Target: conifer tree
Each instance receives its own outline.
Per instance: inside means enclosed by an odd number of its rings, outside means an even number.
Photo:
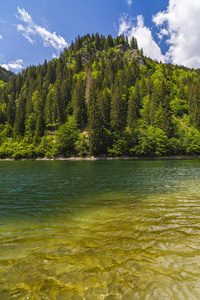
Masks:
[[[121,96],[120,90],[118,86],[115,85],[113,89],[114,89],[112,94],[111,103],[110,122],[111,127],[113,130],[114,131],[122,131],[124,128],[126,124],[126,109],[125,104]]]
[[[200,110],[199,105],[196,105],[195,112],[194,110],[193,123],[195,128],[199,130],[200,130]]]
[[[6,116],[7,116],[7,121],[12,127],[14,124],[15,119],[16,107],[15,98],[15,94],[13,91],[10,96],[9,102],[8,104]]]
[[[97,99],[93,99],[93,100],[90,107],[89,114],[89,135],[90,147],[90,151],[92,155],[97,155],[101,153],[102,153],[103,143],[103,133],[102,116],[100,107],[98,103]]]
[[[159,97],[155,86],[154,85],[153,89],[150,102],[150,123],[153,127],[155,119],[156,111],[158,107]]]
[[[26,103],[25,99],[21,98],[23,97],[21,95],[18,101],[18,105],[17,107],[15,120],[14,127],[14,133],[15,139],[17,136],[22,137],[23,137],[25,129],[25,107]]]
[[[42,112],[41,111],[37,117],[36,123],[35,136],[38,137],[42,137],[44,135],[45,125],[45,124]]]
[[[168,95],[166,95],[162,106],[163,111],[163,115],[161,129],[165,132],[168,137],[172,137],[173,131],[172,116],[170,108],[170,99]]]
[[[82,78],[80,78],[76,84],[75,85],[75,86],[72,98],[73,112],[74,117],[76,122],[77,122],[79,128],[83,128],[86,126],[87,118],[86,102],[85,95],[85,86]]]
[[[114,44],[113,39],[111,35],[108,35],[107,38],[107,44],[109,48],[112,47],[114,47]]]
[[[50,61],[48,64],[47,68],[47,72],[46,76],[47,86],[49,86],[49,85],[54,83],[56,79],[56,75],[54,63],[53,61]]]
[[[142,77],[140,84],[140,96],[141,102],[145,96],[146,96],[148,92],[147,91],[147,87],[146,82],[144,77]]]
[[[44,118],[46,126],[52,126],[57,127],[61,122],[60,113],[57,99],[55,89],[51,88],[47,96],[46,103],[45,101],[44,114]]]
[[[17,76],[16,81],[16,93],[19,95],[22,85],[22,76],[20,72]]]
[[[137,79],[136,82],[134,91],[134,95],[136,106],[137,118],[141,117],[140,116],[141,99],[140,94],[140,87],[139,82]]]
[[[138,49],[137,39],[133,37],[132,38],[130,42],[130,47],[133,49]]]
[[[75,66],[74,73],[78,73],[77,74],[81,71],[83,66],[82,67],[82,62],[81,55],[82,54],[78,53],[76,59],[76,65]]]
[[[133,131],[136,127],[138,118],[138,108],[137,103],[135,97],[135,95],[132,91],[128,104],[128,109],[127,124],[129,128]]]

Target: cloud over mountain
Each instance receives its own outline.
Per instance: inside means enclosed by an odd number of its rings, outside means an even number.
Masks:
[[[169,49],[166,54],[166,60],[170,61],[174,64],[179,64],[184,65],[195,68],[200,67],[200,45],[199,41],[200,37],[200,25],[199,21],[200,11],[200,0],[169,0],[169,4],[166,10],[158,12],[153,18],[153,22],[155,23],[159,30],[159,39],[166,38],[168,39],[166,41],[169,46]]]
[[[1,66],[7,70],[13,69],[14,70],[19,70],[23,69],[24,65],[24,63],[22,59],[17,59],[16,61],[12,61],[7,64],[1,64]]]
[[[143,48],[144,53],[146,56],[150,56],[151,58],[164,61],[165,59],[161,52],[161,50],[153,38],[152,34],[150,29],[144,25],[144,19],[142,15],[137,16],[137,20],[134,19],[130,17],[126,14],[123,14],[121,18],[119,20],[119,29],[118,34],[124,34],[128,36],[130,41],[131,37],[135,37],[137,39],[139,48]]]
[[[156,15],[152,16],[152,21],[154,25],[154,30],[156,30],[156,36],[152,34],[152,29],[144,25],[144,18],[141,14],[135,18],[130,17],[124,13],[119,20],[119,34],[124,34],[131,38],[132,36],[137,37],[139,48],[143,48],[144,54],[154,59],[161,60],[164,62],[170,62],[174,64],[183,65],[193,68],[200,68],[200,45],[199,41],[200,37],[200,25],[199,21],[200,11],[200,0],[170,0],[166,10],[158,12]],[[167,48],[166,53],[162,53],[159,45],[159,41],[164,42]]]
[[[22,32],[23,36],[32,44],[36,43],[35,39],[37,36],[41,38],[45,47],[52,47],[59,51],[64,50],[62,49],[68,46],[68,45],[64,38],[54,32],[52,33],[45,28],[41,26],[36,24],[32,19],[30,15],[22,8],[21,10],[18,6],[17,11],[18,11],[17,18],[25,23],[25,26],[21,24],[17,24],[17,28],[18,32]]]

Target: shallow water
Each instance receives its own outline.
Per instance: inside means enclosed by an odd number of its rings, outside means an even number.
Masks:
[[[50,161],[0,162],[0,299],[141,299],[200,299],[200,160],[165,161],[106,161],[86,162]]]

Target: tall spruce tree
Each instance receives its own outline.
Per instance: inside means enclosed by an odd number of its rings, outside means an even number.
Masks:
[[[126,124],[126,107],[121,95],[119,87],[115,85],[113,88],[113,91],[111,101],[110,121],[110,124],[113,131],[122,131],[124,128]]]
[[[86,126],[87,118],[87,111],[85,93],[85,85],[82,78],[81,77],[75,85],[73,94],[72,99],[73,113],[75,120],[77,123],[79,128],[82,129]]]
[[[18,101],[18,105],[17,107],[15,120],[14,127],[14,134],[15,138],[19,137],[17,138],[23,137],[25,130],[25,111],[26,101],[21,95]]]
[[[98,102],[97,99],[93,99],[93,100],[90,107],[89,114],[89,135],[90,147],[90,151],[92,155],[98,155],[102,153],[103,131],[102,118],[101,110]]]

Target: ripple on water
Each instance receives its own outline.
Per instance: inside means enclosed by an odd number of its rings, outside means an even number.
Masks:
[[[169,194],[164,203],[161,196],[161,206],[159,206],[159,197],[148,198],[147,202],[136,208],[131,203],[111,207],[89,210],[78,214],[71,220],[60,219],[53,226],[47,227],[40,222],[33,224],[22,223],[20,232],[9,229],[10,235],[1,236],[1,248],[0,273],[2,274],[0,296],[30,299],[35,295],[41,298],[62,296],[68,299],[78,297],[82,299],[127,299],[131,296],[135,299],[198,299],[200,291],[200,241],[199,234],[200,230],[199,223],[193,220],[195,225],[186,222],[188,215],[194,210],[197,217],[199,206],[189,198],[184,200],[186,207],[190,202],[190,210],[182,209],[178,211],[177,206],[181,199]],[[156,202],[157,206],[152,210],[152,204]],[[45,221],[50,224],[51,220]]]
[[[200,199],[197,178],[191,173],[191,181],[184,183],[184,170],[179,170],[180,182],[173,183],[170,178],[169,173],[166,169],[162,173],[167,172],[167,184],[162,176],[163,190],[159,186],[153,190],[151,185],[145,190],[145,186],[140,194],[141,183],[137,182],[132,188],[130,178],[132,170],[127,167],[125,171],[129,176],[130,184],[122,180],[122,185],[119,190],[111,188],[113,183],[109,180],[110,174],[106,178],[106,185],[103,190],[98,187],[96,193],[87,195],[83,193],[82,199],[78,200],[80,195],[70,186],[75,196],[75,201],[62,202],[57,197],[62,192],[56,189],[55,204],[50,192],[53,188],[47,191],[50,203],[37,199],[37,205],[33,202],[29,212],[29,216],[22,215],[21,219],[10,213],[11,218],[1,222],[0,231],[0,299],[137,299],[199,299],[200,291]],[[75,173],[75,187],[82,182],[84,176]],[[141,181],[145,175],[144,169],[136,168],[136,173]],[[67,187],[71,182],[71,177],[63,179],[66,188],[64,195],[68,195]],[[16,206],[19,211],[23,211],[28,206],[24,198],[24,206]],[[95,174],[98,180],[99,165]],[[93,178],[93,169],[89,168],[87,173],[91,172]],[[155,184],[156,176],[150,180]],[[39,197],[45,194],[40,190]],[[46,211],[38,213],[38,209]],[[182,186],[188,187],[183,190]],[[62,177],[64,172],[62,168]]]

